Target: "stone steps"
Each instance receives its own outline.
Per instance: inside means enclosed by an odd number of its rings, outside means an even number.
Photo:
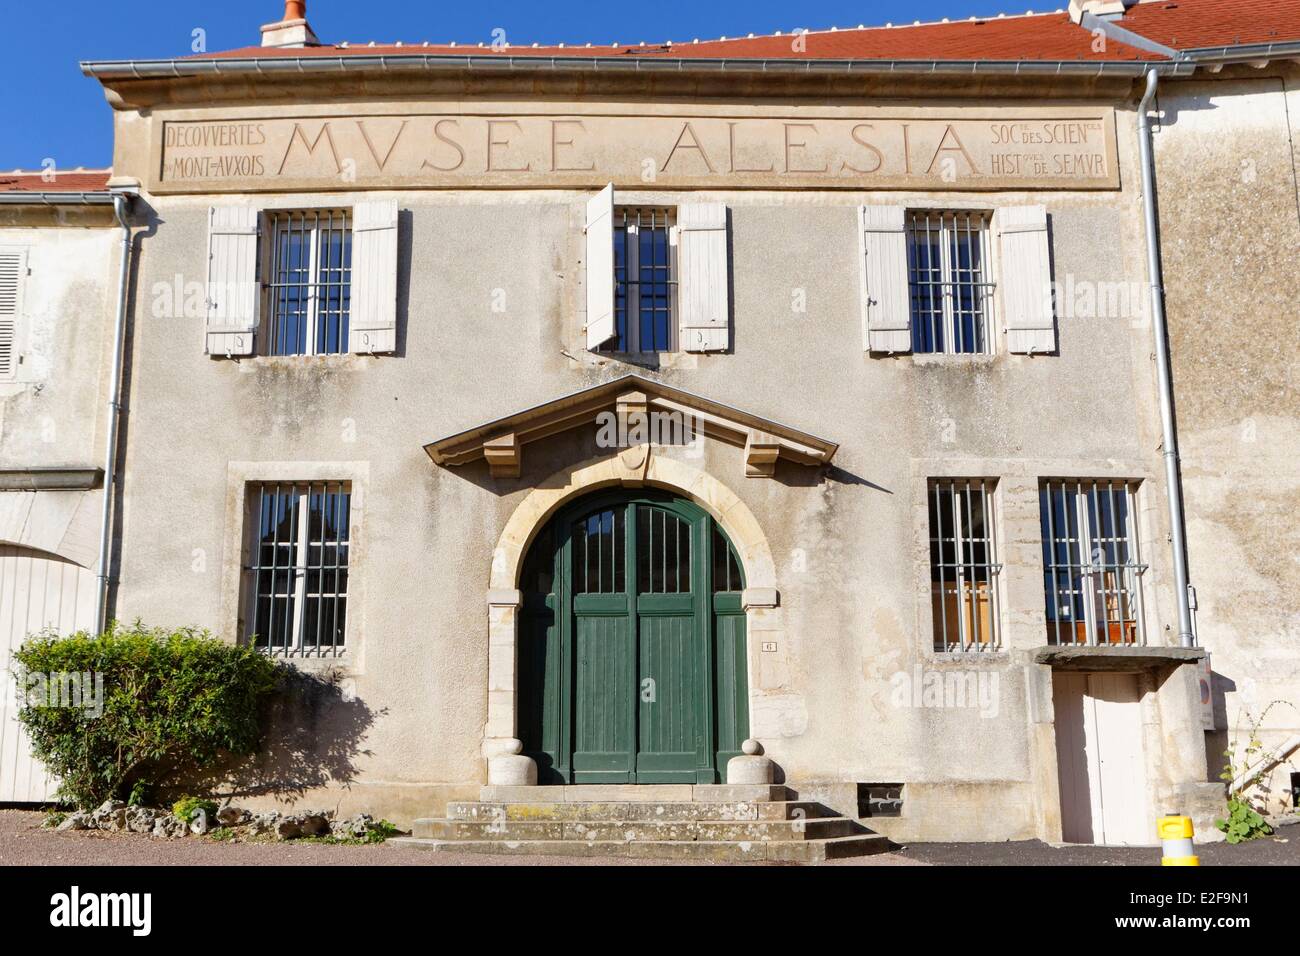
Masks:
[[[494,841],[572,840],[582,842],[635,842],[804,841],[866,834],[866,830],[854,821],[843,818],[826,818],[803,820],[716,820],[682,819],[636,820],[524,820],[504,818],[495,820],[421,819],[414,822],[414,837],[443,840]]]
[[[667,820],[672,821],[697,820],[805,820],[836,816],[835,812],[813,801],[772,800],[710,803],[685,801],[662,802],[646,801],[505,802],[469,801],[448,803],[446,816],[450,820],[487,821],[591,821],[612,820],[641,821]]]
[[[790,841],[672,841],[664,840],[645,842],[617,840],[600,841],[548,840],[451,841],[417,837],[395,838],[390,843],[438,852],[633,859],[662,859],[722,863],[763,862],[818,863],[831,859],[861,856],[889,851],[893,846],[881,835],[868,833],[822,840]]]
[[[412,835],[392,842],[437,852],[638,859],[669,859],[703,862],[772,862],[815,863],[834,858],[886,852],[894,847],[885,837],[815,801],[793,799],[785,786],[668,785],[664,786],[482,787],[480,800],[449,802],[445,817],[416,819]]]

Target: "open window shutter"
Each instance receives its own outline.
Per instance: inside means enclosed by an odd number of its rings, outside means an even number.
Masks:
[[[1008,352],[1017,353],[1052,353],[1057,349],[1052,306],[1049,244],[1045,206],[1036,206],[1000,208],[995,214],[999,240],[1000,288]]]
[[[615,335],[615,306],[613,215],[614,191],[613,184],[609,184],[587,203],[585,232],[586,242],[586,349],[596,350]]]
[[[398,207],[394,200],[357,203],[353,209],[349,335],[349,352],[384,353],[396,351],[396,337],[398,234]]]
[[[0,249],[0,379],[10,379],[15,375],[18,361],[18,329],[22,306],[22,295],[27,271],[25,251],[20,249]]]
[[[215,357],[255,355],[254,339],[258,323],[258,309],[261,296],[257,280],[258,238],[260,215],[257,209],[244,206],[210,207],[208,272],[206,302],[206,352]]]
[[[729,322],[729,302],[730,296],[727,239],[727,207],[719,202],[680,205],[677,212],[679,278],[678,293],[682,350],[693,352],[724,351],[730,347]]]
[[[859,211],[861,242],[861,291],[864,343],[865,351],[892,353],[911,351],[910,318],[911,314],[906,231],[906,209],[898,206],[862,206]]]

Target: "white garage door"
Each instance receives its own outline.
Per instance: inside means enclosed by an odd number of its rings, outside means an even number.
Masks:
[[[42,765],[32,757],[26,735],[16,717],[17,703],[13,678],[9,673],[11,652],[31,633],[50,627],[64,634],[91,626],[95,608],[96,576],[88,570],[56,555],[12,545],[0,544],[0,671],[4,678],[4,694],[0,696],[0,803],[48,801],[53,797],[57,781],[51,779]]]
[[[1140,710],[1140,692],[1137,675],[1118,673],[1064,673],[1054,674],[1055,719],[1063,837],[1066,842],[1109,844],[1150,844],[1155,841],[1154,822],[1149,818]]]

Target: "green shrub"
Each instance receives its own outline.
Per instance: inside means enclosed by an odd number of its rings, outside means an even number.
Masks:
[[[376,821],[366,833],[361,842],[368,844],[381,844],[391,837],[400,835],[403,831],[386,819],[381,819]]]
[[[60,797],[88,810],[110,798],[122,798],[211,767],[228,756],[247,756],[257,751],[262,734],[262,705],[279,680],[278,666],[254,649],[220,642],[203,630],[146,628],[138,622],[129,628],[114,624],[101,636],[83,632],[64,638],[46,634],[29,639],[14,655],[15,674],[25,681],[32,675],[85,674],[102,675],[102,697],[94,708],[50,705],[27,698],[17,714],[30,736],[35,755],[61,780]]]
[[[199,810],[205,810],[209,821],[215,821],[218,806],[214,801],[206,799],[186,796],[173,805],[173,815],[187,824],[191,823]]]
[[[1259,783],[1259,778],[1277,762],[1262,761],[1265,751],[1260,732],[1274,706],[1284,705],[1297,711],[1295,704],[1284,700],[1274,700],[1268,704],[1257,719],[1247,710],[1243,715],[1248,727],[1247,739],[1238,757],[1239,741],[1234,739],[1224,754],[1226,762],[1219,776],[1228,785],[1227,802],[1227,817],[1215,819],[1215,827],[1225,834],[1228,843],[1237,844],[1270,835],[1275,831],[1252,803],[1251,792],[1257,788],[1261,794],[1267,794],[1269,788]]]
[[[1215,821],[1217,828],[1226,834],[1226,841],[1232,845],[1272,834],[1273,830],[1262,815],[1243,799],[1231,796],[1227,803],[1228,815],[1226,819],[1220,818]]]

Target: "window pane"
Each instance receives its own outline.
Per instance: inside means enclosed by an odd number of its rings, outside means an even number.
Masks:
[[[638,593],[688,593],[691,589],[691,525],[668,511],[651,506],[638,506],[637,529]]]
[[[617,593],[623,590],[624,559],[622,553],[625,546],[624,508],[615,508],[597,512],[575,523],[572,538],[575,593]]]
[[[672,222],[670,211],[663,209],[617,208],[615,212],[614,236],[615,306],[615,336],[601,347],[600,351],[619,352],[637,351],[642,352],[666,351],[672,348],[672,249],[670,241]]]
[[[913,350],[920,353],[943,352],[943,338],[942,275],[940,257],[940,236],[938,222],[932,222],[929,216],[912,217],[908,238],[909,278]]]
[[[980,212],[917,211],[909,214],[907,240],[913,352],[922,353],[974,353],[988,351],[987,316],[988,279],[983,249],[987,241],[988,214]]]
[[[1131,535],[1131,490],[1123,482],[1045,482],[1040,490],[1040,501],[1045,577],[1046,611],[1049,643],[1103,644],[1136,643],[1140,637],[1140,601],[1136,543]]]
[[[630,350],[630,340],[628,327],[629,279],[629,255],[626,210],[615,210],[614,244],[615,290],[615,325],[616,335],[611,341],[602,346],[602,350],[620,352]]]
[[[344,648],[343,617],[335,608],[346,600],[349,545],[347,535],[350,494],[346,485],[324,483],[300,485],[250,485],[250,495],[255,495],[258,530],[247,571],[252,605],[247,626],[254,645],[279,653],[333,653]]]
[[[999,645],[994,577],[998,569],[990,525],[990,500],[987,486],[979,481],[945,480],[932,482],[929,487],[928,504],[930,534],[931,594],[935,649],[942,651],[994,649]]]
[[[714,593],[727,592],[738,592],[743,590],[743,583],[736,554],[718,527],[712,524],[712,567],[713,587]]]
[[[319,354],[346,352],[350,310],[351,244],[351,224],[348,212],[337,210],[278,211],[271,216],[271,258],[267,300],[270,312],[266,322],[267,341],[262,349],[265,354],[276,355]]]

